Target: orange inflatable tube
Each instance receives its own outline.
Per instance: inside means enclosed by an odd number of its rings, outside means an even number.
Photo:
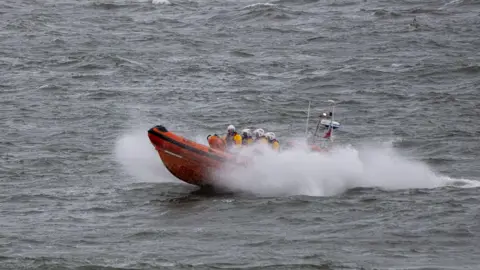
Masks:
[[[187,183],[199,186],[204,186],[213,185],[214,178],[213,171],[218,168],[227,161],[235,161],[235,157],[227,153],[192,141],[168,131],[164,126],[159,125],[148,130],[148,136],[151,142],[154,146],[166,168],[177,178]]]

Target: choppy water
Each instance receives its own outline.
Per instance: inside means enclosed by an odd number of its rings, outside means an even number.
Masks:
[[[0,265],[0,269],[449,269],[477,269],[480,264],[479,126],[480,120],[480,6],[478,0],[413,1],[348,0],[306,1],[281,0],[266,3],[251,1],[127,1],[57,1],[1,1],[0,6]],[[291,152],[261,160],[252,170],[236,170],[225,184],[240,191],[233,194],[204,194],[170,176],[147,140],[146,130],[157,123],[201,142],[209,132],[222,132],[230,122],[240,128],[252,124],[275,132],[280,140],[303,133],[308,100],[316,109],[325,108],[327,99],[339,100],[338,118],[344,127],[337,134],[339,146],[329,157]]]

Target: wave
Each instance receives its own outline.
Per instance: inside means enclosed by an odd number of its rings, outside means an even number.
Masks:
[[[168,0],[96,0],[95,2],[91,3],[91,7],[100,9],[111,10],[127,8],[130,8],[139,4],[149,3],[155,5],[172,5],[172,3]]]
[[[303,14],[303,12],[291,10],[284,6],[270,3],[257,3],[246,6],[242,8],[240,14],[237,15],[237,20],[244,21],[255,20],[259,19],[280,20],[289,20],[299,15]]]
[[[272,3],[268,3],[269,2],[265,3],[257,3],[248,5],[242,8],[245,9],[246,9],[258,7],[276,7],[277,5]]]
[[[388,190],[434,188],[447,186],[480,187],[480,181],[465,179],[456,179],[436,173],[424,163],[404,157],[389,146],[378,147],[364,146],[358,148],[348,145],[335,147],[329,153],[311,153],[302,149],[285,151],[278,154],[266,149],[262,149],[263,155],[253,154],[253,152],[243,153],[246,157],[251,158],[253,162],[246,168],[228,164],[216,173],[218,184],[224,188],[234,191],[251,193],[263,196],[302,195],[315,196],[334,196],[355,188],[376,188]]]
[[[152,0],[152,4],[158,4],[171,5],[172,3],[168,0]]]

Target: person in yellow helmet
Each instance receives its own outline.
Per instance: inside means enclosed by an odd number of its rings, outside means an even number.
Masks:
[[[280,147],[280,145],[277,139],[276,138],[275,134],[273,132],[269,132],[264,135],[267,137],[269,145],[271,145],[272,149],[276,151],[279,151]]]
[[[257,143],[268,144],[268,140],[267,139],[264,135],[264,130],[260,128],[255,130],[254,131],[254,142]]]
[[[229,125],[227,129],[227,136],[226,134],[223,138],[225,142],[227,148],[238,147],[240,147],[242,144],[242,137],[235,131],[235,127],[233,125]]]
[[[242,145],[247,146],[252,144],[253,142],[252,133],[250,129],[246,129],[242,130]]]

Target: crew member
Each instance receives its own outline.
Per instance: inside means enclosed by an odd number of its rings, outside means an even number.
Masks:
[[[272,147],[273,150],[278,151],[279,151],[280,145],[277,139],[276,138],[275,134],[273,132],[269,132],[265,134],[265,135],[268,140],[268,144]]]
[[[216,134],[212,135],[208,135],[207,138],[209,145],[211,148],[216,149],[221,151],[225,151],[225,147],[226,147],[224,140],[221,138]]]
[[[227,148],[231,148],[233,146],[237,147],[241,146],[242,142],[242,137],[235,131],[235,127],[233,125],[229,125],[227,129],[227,135],[224,136],[224,140]]]
[[[254,131],[254,142],[257,143],[263,143],[267,144],[268,142],[267,138],[264,135],[264,130],[260,128],[255,130]]]
[[[246,146],[252,144],[253,142],[252,133],[250,129],[246,129],[242,130],[242,145]]]

